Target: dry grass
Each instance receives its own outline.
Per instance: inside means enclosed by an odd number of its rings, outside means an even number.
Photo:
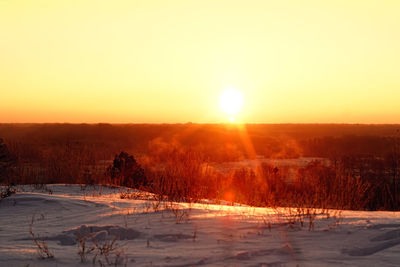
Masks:
[[[95,249],[92,245],[92,247],[87,247],[87,242],[86,244],[87,238],[87,236],[82,236],[78,233],[77,239],[78,243],[78,252],[77,252],[80,257],[81,263],[82,263],[86,262],[87,256],[90,253]]]
[[[10,196],[16,193],[17,190],[13,187],[12,186],[9,186],[5,187],[0,187],[0,200]]]
[[[102,242],[100,242],[94,238],[92,238],[94,254],[92,261],[92,262],[94,266],[97,262],[100,266],[106,266],[106,264],[109,266],[117,266],[121,264],[123,264],[123,258],[124,252],[121,245],[117,245],[115,241],[119,238],[116,236],[111,240],[106,240]],[[126,261],[125,264],[126,266]]]
[[[189,212],[187,209],[183,208],[180,207],[180,205],[173,202],[168,202],[170,203],[165,203],[165,206],[166,210],[171,211],[174,216],[176,224],[179,224],[185,221],[187,222],[189,219]]]
[[[49,250],[47,243],[44,238],[39,238],[41,237],[34,233],[33,229],[33,225],[35,221],[35,215],[32,215],[31,221],[29,225],[29,232],[32,237],[33,241],[37,248],[37,253],[38,251],[39,258],[44,259],[54,258],[54,254]]]

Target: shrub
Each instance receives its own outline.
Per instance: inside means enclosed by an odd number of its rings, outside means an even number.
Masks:
[[[0,184],[9,183],[11,182],[10,176],[11,174],[11,167],[15,164],[16,160],[16,158],[11,154],[6,145],[7,144],[4,144],[2,139],[0,137]]]
[[[108,167],[106,171],[106,175],[110,177],[113,184],[121,185],[134,188],[139,188],[143,186],[147,186],[147,179],[144,172],[143,168],[137,162],[133,156],[125,152],[121,152],[118,156],[116,154],[112,165]]]

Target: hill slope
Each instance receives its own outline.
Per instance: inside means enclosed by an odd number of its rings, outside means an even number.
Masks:
[[[316,215],[308,216],[306,209],[300,212],[304,216],[296,216],[296,210],[285,208],[270,209],[241,206],[217,205],[206,201],[202,204],[166,203],[155,201],[153,195],[137,191],[130,191],[126,188],[90,187],[82,188],[78,185],[49,185],[46,190],[37,190],[28,186],[20,187],[18,193],[0,201],[0,266],[92,266],[94,261],[95,265],[142,266],[326,266],[346,265],[357,266],[396,266],[400,260],[400,212],[316,211]],[[44,239],[55,258],[43,259],[38,258],[37,248],[29,232],[30,226],[40,245]],[[82,253],[85,262],[81,263],[80,251],[84,242],[87,253]]]

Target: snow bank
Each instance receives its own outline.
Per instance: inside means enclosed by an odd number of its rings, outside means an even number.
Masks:
[[[47,190],[36,190],[28,186],[19,188],[20,192],[0,201],[0,266],[87,266],[109,264],[124,266],[304,266],[398,266],[400,258],[400,212],[391,212],[329,211],[329,217],[326,211],[317,211],[311,228],[309,219],[305,216],[301,223],[296,217],[294,210],[258,208],[237,205],[233,206],[212,204],[205,202],[201,204],[173,203],[158,203],[154,201],[151,194],[121,188],[99,187],[83,187],[76,185],[49,185]],[[37,248],[28,232],[33,215],[35,220],[31,226],[36,236],[45,241],[55,257],[51,259],[38,259]],[[82,241],[86,247],[82,257]]]

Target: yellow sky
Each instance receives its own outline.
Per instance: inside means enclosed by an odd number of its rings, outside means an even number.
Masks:
[[[400,123],[400,1],[379,0],[341,1],[289,1],[179,0],[79,1],[0,0],[0,122],[189,122],[221,122],[227,119],[218,106],[219,96],[225,88],[237,88],[245,96],[243,109],[238,116],[244,122],[289,122]]]

